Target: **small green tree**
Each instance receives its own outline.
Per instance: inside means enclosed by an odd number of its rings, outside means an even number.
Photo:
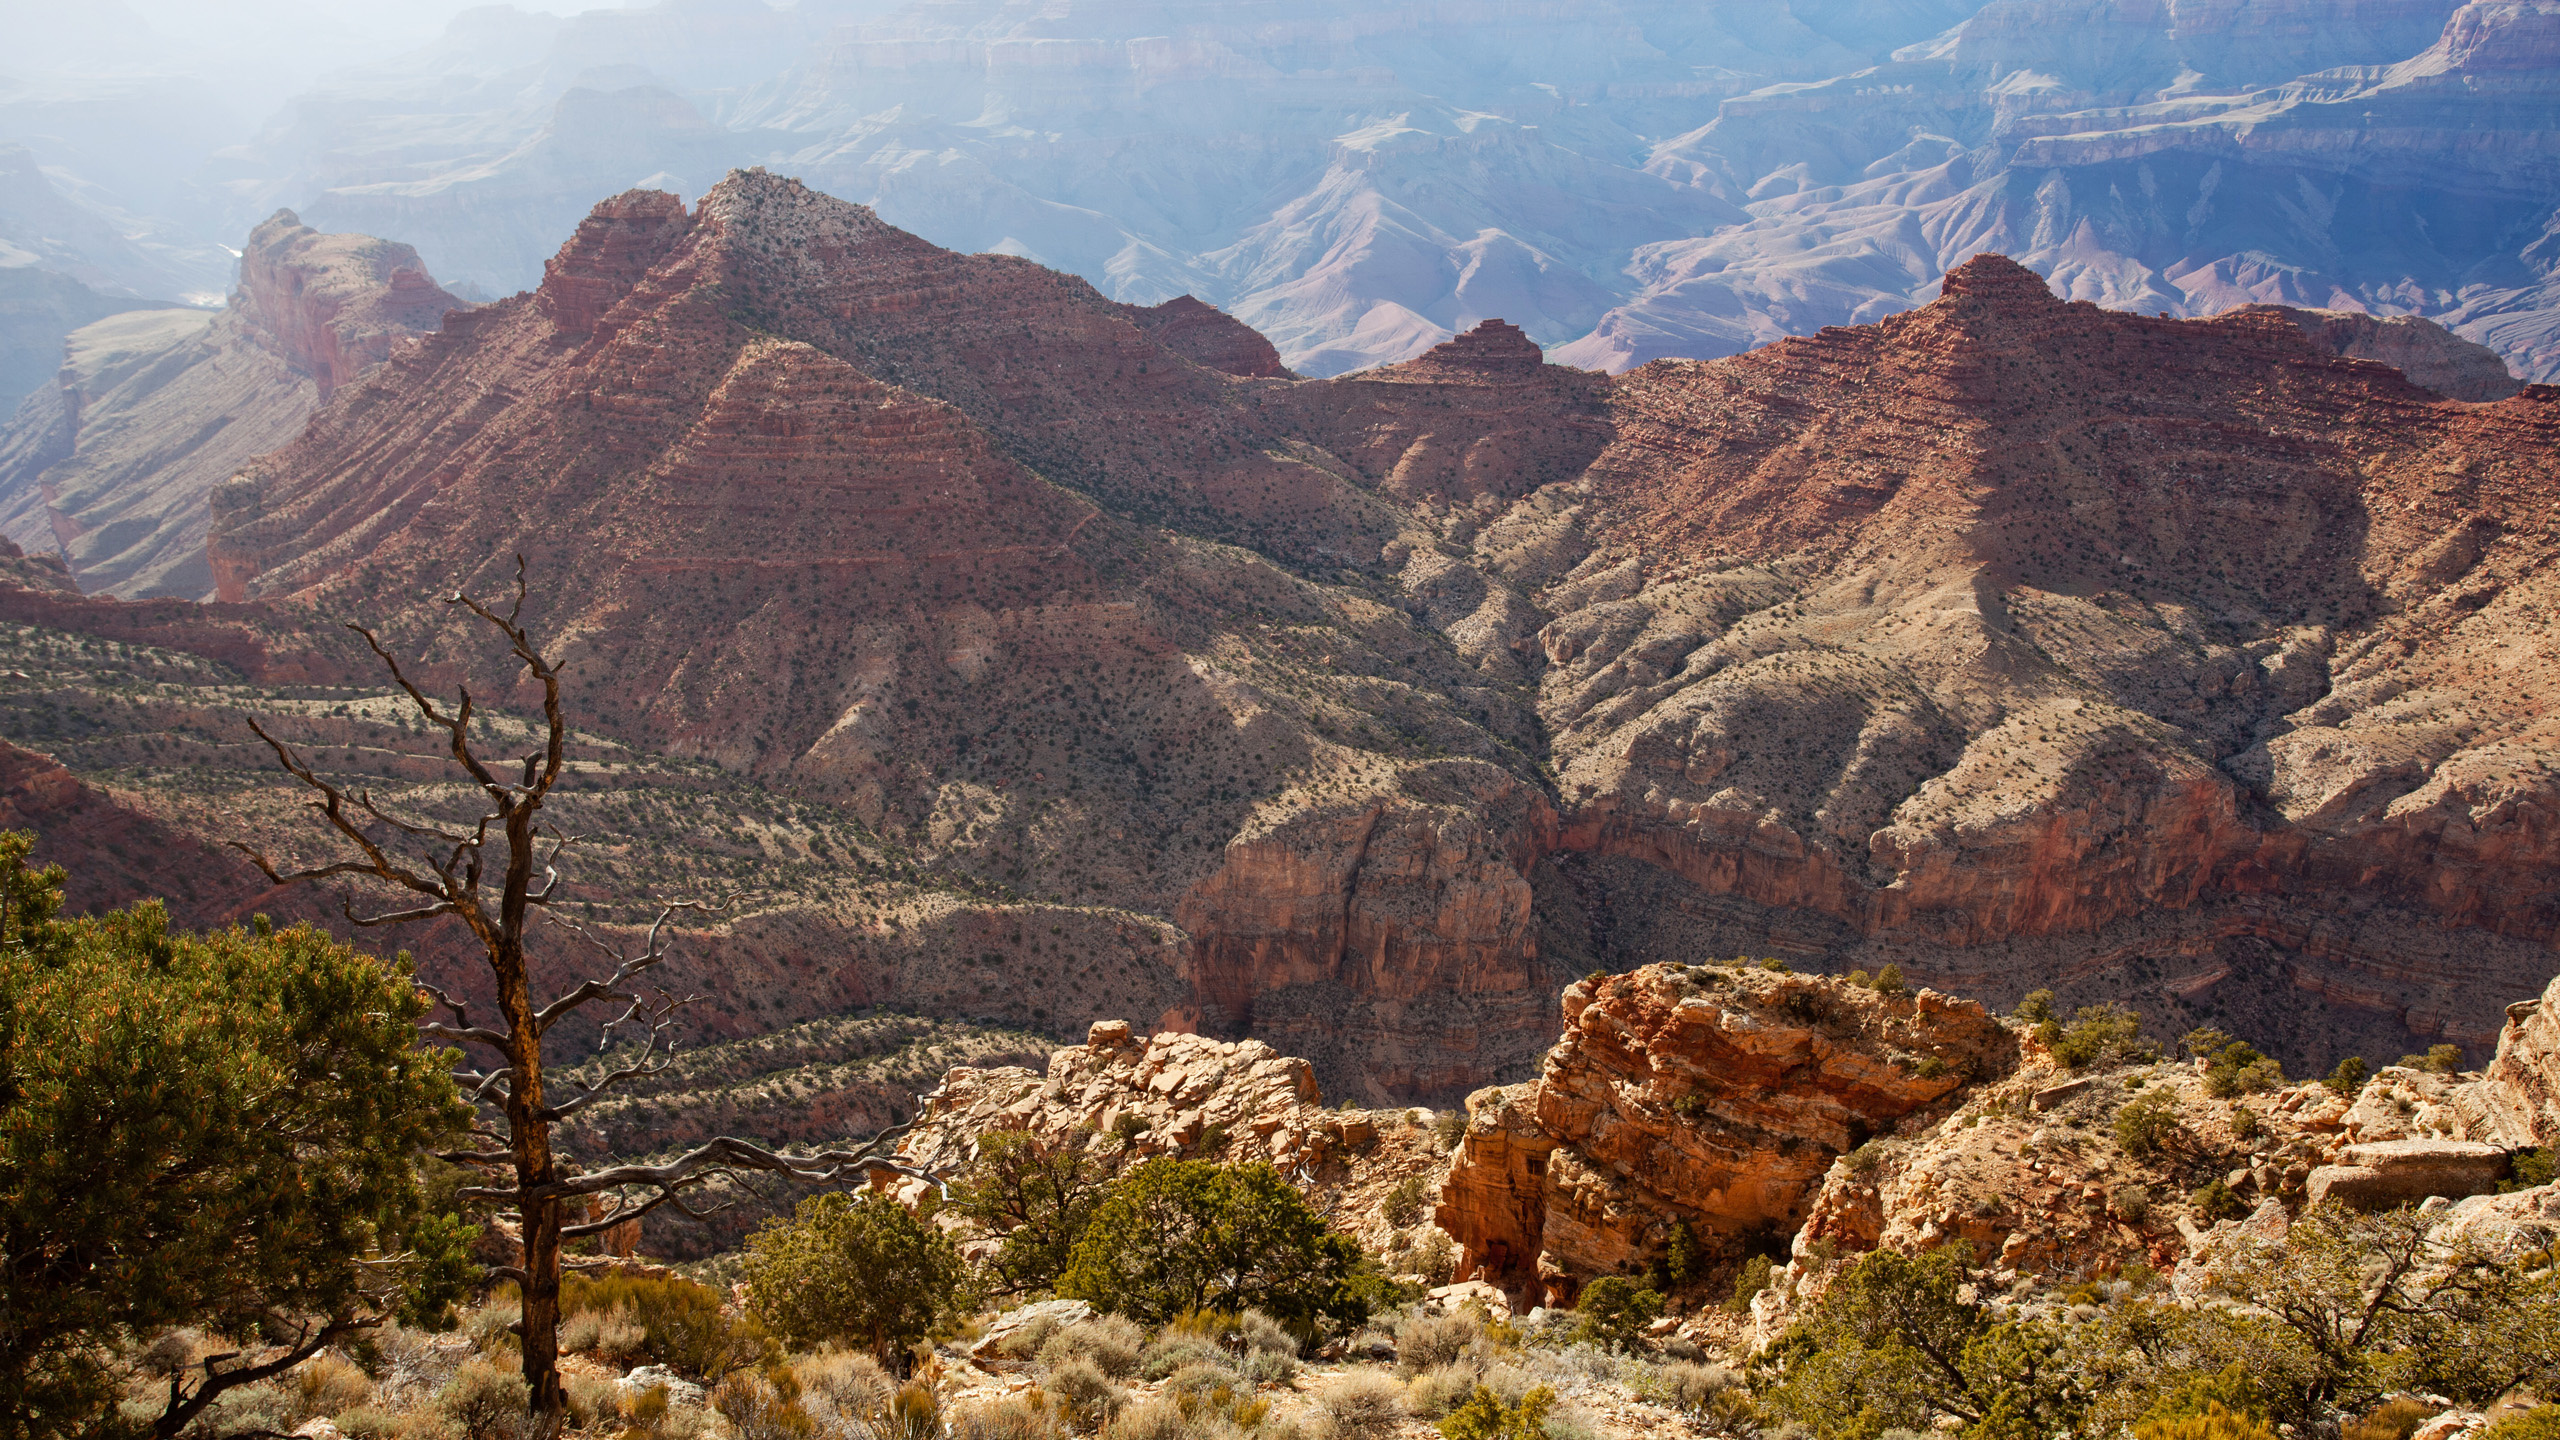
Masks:
[[[1545,1440],[1547,1418],[1558,1397],[1553,1389],[1542,1385],[1529,1390],[1517,1404],[1507,1405],[1489,1388],[1479,1383],[1469,1400],[1437,1423],[1445,1440]]]
[[[2154,1092],[2136,1097],[2120,1108],[2114,1122],[2114,1137],[2126,1153],[2137,1158],[2150,1158],[2162,1152],[2180,1131],[2179,1112],[2174,1102],[2165,1094]]]
[[[1585,1285],[1576,1305],[1581,1337],[1609,1349],[1630,1349],[1641,1342],[1645,1328],[1663,1313],[1664,1301],[1660,1293],[1621,1276],[1603,1276]]]
[[[1310,1324],[1319,1316],[1357,1320],[1365,1310],[1353,1286],[1361,1255],[1356,1243],[1331,1229],[1297,1190],[1265,1162],[1234,1166],[1161,1157],[1144,1162],[1116,1179],[1076,1246],[1056,1292],[1157,1325],[1193,1310],[1257,1308],[1285,1323]]]
[[[772,1219],[749,1239],[742,1273],[749,1288],[749,1313],[786,1344],[806,1349],[826,1341],[853,1340],[889,1361],[926,1336],[957,1299],[963,1266],[949,1239],[889,1197],[830,1193],[804,1199],[789,1220]]]
[[[2232,1041],[2209,1059],[2204,1083],[2209,1094],[2226,1099],[2245,1093],[2255,1093],[2275,1089],[2286,1082],[2281,1065],[2246,1042]]]
[[[150,1429],[164,1437],[182,1431],[226,1390],[272,1376],[395,1315],[426,1325],[441,1320],[469,1278],[466,1224],[428,1209],[418,1175],[421,1152],[468,1124],[444,1055],[419,1048],[416,1025],[425,1008],[402,961],[386,965],[308,927],[235,929],[202,936],[173,931],[157,903],[89,918],[58,920],[60,869],[28,870],[29,836],[0,833],[0,1262],[0,1429],[17,1434],[75,1434],[110,1396],[106,1363],[115,1348],[169,1325],[195,1325],[239,1344],[172,1382]]]
[[[2336,1094],[2352,1097],[2360,1091],[2370,1072],[2367,1063],[2359,1056],[2349,1056],[2341,1061],[2323,1083]]]
[[[1111,1180],[1121,1169],[1125,1146],[1091,1131],[1045,1140],[1020,1131],[1000,1130],[980,1135],[974,1162],[951,1192],[950,1209],[1003,1239],[997,1254],[985,1265],[985,1284],[996,1294],[1016,1295],[1054,1288]]]

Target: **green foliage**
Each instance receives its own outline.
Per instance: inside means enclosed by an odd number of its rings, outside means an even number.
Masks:
[[[2560,1273],[2535,1260],[2504,1261],[2465,1238],[2446,1246],[2430,1239],[2431,1217],[2412,1210],[2360,1215],[2331,1202],[2305,1211],[2280,1243],[2260,1246],[2235,1259],[2220,1282],[2229,1293],[2264,1309],[2316,1368],[2318,1396],[2353,1409],[2397,1390],[2431,1390],[2468,1405],[2482,1405],[2519,1386],[2547,1394],[2560,1384]]]
[[[1664,1300],[1660,1293],[1621,1276],[1604,1276],[1586,1284],[1576,1304],[1580,1337],[1610,1349],[1629,1349],[1641,1343],[1645,1327],[1662,1315]]]
[[[1973,1440],[2020,1440],[2070,1429],[2088,1402],[2088,1393],[2065,1353],[2063,1333],[2048,1325],[1997,1320],[1966,1295],[1963,1256],[1949,1247],[1918,1257],[1880,1249],[1860,1258],[1772,1351],[1779,1376],[1763,1398],[1780,1417],[1806,1427],[1822,1440],[1878,1440],[1887,1429],[1927,1430],[1939,1414],[1955,1416]]]
[[[1774,1266],[1771,1257],[1764,1255],[1752,1255],[1745,1261],[1736,1277],[1728,1308],[1737,1314],[1746,1311],[1754,1298],[1769,1286]]]
[[[2180,1041],[2181,1048],[2192,1057],[2203,1058],[2218,1054],[2236,1041],[2235,1037],[2216,1027],[2201,1027],[2189,1031]]]
[[[885,1361],[924,1337],[955,1302],[964,1270],[949,1239],[887,1196],[826,1194],[803,1200],[790,1220],[773,1219],[749,1239],[743,1270],[750,1294],[749,1313],[788,1345],[805,1349],[830,1340],[855,1340]]]
[[[1881,968],[1875,979],[1874,988],[1878,993],[1888,996],[1898,996],[1907,992],[1903,973],[1898,965],[1888,964]]]
[[[2505,1417],[2478,1433],[2474,1440],[2560,1440],[2560,1404],[2546,1403]]]
[[[2549,1145],[2529,1151],[2519,1152],[2510,1157],[2510,1177],[2500,1184],[2501,1193],[2550,1184],[2560,1170],[2560,1150]]]
[[[2209,1225],[2224,1220],[2244,1218],[2249,1212],[2249,1207],[2229,1187],[2223,1179],[2216,1177],[2194,1191],[2190,1197],[2190,1205],[2202,1222]]]
[[[1287,1324],[1309,1325],[1319,1316],[1357,1321],[1368,1309],[1352,1285],[1361,1257],[1358,1247],[1311,1210],[1299,1192],[1266,1163],[1231,1166],[1158,1157],[1115,1179],[1076,1248],[1056,1292],[1150,1323],[1162,1323],[1190,1310],[1255,1307]]]
[[[2425,1069],[2438,1074],[2453,1074],[2461,1069],[2463,1054],[2459,1045],[2441,1043],[2430,1047],[2425,1056]]]
[[[1696,1278],[1705,1258],[1694,1230],[1685,1219],[1675,1221],[1663,1253],[1655,1257],[1648,1270],[1648,1277],[1655,1289],[1668,1293],[1676,1291]]]
[[[1489,1388],[1479,1384],[1470,1399],[1437,1423],[1444,1440],[1544,1440],[1545,1423],[1556,1402],[1556,1392],[1543,1384],[1527,1392],[1516,1404],[1507,1405]]]
[[[1423,1218],[1429,1194],[1420,1176],[1408,1176],[1394,1185],[1382,1202],[1382,1214],[1389,1224],[1399,1228],[1411,1227]]]
[[[1078,1133],[1057,1140],[1038,1139],[1022,1131],[992,1130],[979,1136],[977,1157],[951,1195],[950,1208],[988,1232],[1003,1236],[1001,1246],[986,1267],[988,1288],[999,1294],[1021,1294],[1053,1288],[1109,1183],[1121,1168],[1119,1151]]]
[[[2350,1056],[2340,1061],[2323,1083],[2336,1094],[2352,1097],[2359,1092],[2371,1071],[2367,1064],[2360,1056]]]
[[[2157,1050],[2142,1039],[2140,1014],[2122,1006],[2110,1003],[2079,1008],[2068,1027],[2047,1019],[2039,1032],[2059,1063],[2074,1071],[2100,1064],[2120,1064],[2157,1059]]]
[[[2130,1156],[2146,1159],[2160,1155],[2180,1133],[2179,1113],[2175,1102],[2165,1094],[2154,1092],[2139,1096],[2123,1105],[2117,1112],[2113,1128],[2117,1143]]]
[[[2263,1055],[2247,1042],[2231,1041],[2209,1060],[2205,1076],[2205,1086],[2209,1095],[2226,1099],[2245,1093],[2259,1093],[2279,1087],[2286,1082],[2280,1063]]]
[[[0,833],[0,1251],[0,1428],[46,1432],[72,1428],[108,1398],[104,1348],[180,1323],[223,1335],[252,1335],[274,1325],[326,1326],[393,1312],[421,1326],[442,1323],[469,1279],[468,1225],[429,1211],[418,1178],[418,1154],[468,1122],[444,1055],[418,1048],[415,1024],[425,1008],[401,962],[387,965],[308,927],[236,929],[200,936],[171,931],[158,904],[69,921],[58,919],[60,870],[28,870],[29,836]]]
[[[2257,1112],[2245,1104],[2234,1102],[2228,1113],[2228,1122],[2234,1136],[2243,1140],[2251,1139],[2259,1135],[2265,1126]]]
[[[2037,989],[2027,993],[2012,1013],[2015,1018],[2033,1024],[2039,1024],[2054,1019],[2054,993],[2048,989]]]
[[[684,1374],[713,1380],[738,1369],[763,1363],[771,1357],[772,1343],[760,1322],[723,1315],[723,1295],[712,1287],[679,1277],[649,1278],[626,1276],[588,1277],[572,1274],[562,1277],[561,1312],[564,1320],[594,1314],[620,1318],[641,1331],[640,1356]]]
[[[1779,957],[1767,957],[1761,963],[1760,968],[1765,971],[1783,974],[1792,972],[1792,967],[1783,959]]]

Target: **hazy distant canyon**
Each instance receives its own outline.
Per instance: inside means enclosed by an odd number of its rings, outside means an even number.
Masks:
[[[0,137],[30,152],[0,166],[0,261],[13,362],[0,393],[23,394],[58,362],[51,347],[100,305],[223,293],[230,246],[273,210],[415,246],[430,273],[467,298],[528,288],[561,235],[599,198],[642,183],[697,197],[733,165],[768,164],[952,249],[1027,255],[1138,305],[1192,293],[1261,329],[1298,373],[1322,376],[1406,358],[1488,317],[1507,318],[1565,363],[1615,370],[1665,355],[1709,357],[1910,308],[1971,253],[2010,253],[2075,297],[2148,313],[2211,314],[2247,300],[2428,315],[2494,348],[2526,379],[2560,374],[2553,291],[2560,259],[2560,6],[2545,0],[1796,0],[1792,3],[1221,4],[678,0],[571,16],[473,9],[422,48],[332,57],[336,69],[271,94],[206,76],[205,51],[155,43],[152,23],[104,3],[52,18],[0,81]],[[222,42],[251,70],[260,44],[246,33]]]

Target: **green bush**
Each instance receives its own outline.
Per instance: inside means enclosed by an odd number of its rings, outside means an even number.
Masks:
[[[2340,1061],[2323,1083],[2337,1095],[2352,1097],[2360,1091],[2370,1073],[2369,1067],[2360,1056],[2350,1056]]]
[[[2060,1064],[2075,1071],[2102,1064],[2123,1064],[2157,1059],[2157,1050],[2141,1037],[2141,1018],[2137,1012],[2112,1003],[2079,1008],[2068,1027],[2048,1018],[2039,1027],[2039,1035]]]
[[[1397,1182],[1382,1202],[1382,1214],[1389,1224],[1400,1229],[1409,1227],[1419,1222],[1424,1215],[1429,1195],[1420,1176],[1409,1176]]]
[[[1469,1400],[1440,1421],[1437,1427],[1446,1440],[1545,1440],[1546,1423],[1558,1397],[1551,1388],[1541,1385],[1529,1391],[1515,1404],[1506,1405],[1492,1390],[1479,1384]]]
[[[1621,1276],[1603,1276],[1586,1284],[1576,1306],[1580,1336],[1610,1349],[1626,1349],[1641,1344],[1645,1328],[1663,1314],[1664,1300],[1660,1293]]]
[[[2202,1221],[2208,1225],[2222,1220],[2244,1218],[2249,1212],[2249,1207],[2218,1177],[2193,1192],[2190,1198],[2191,1206]]]
[[[1771,1284],[1773,1265],[1772,1257],[1765,1255],[1753,1255],[1746,1259],[1736,1277],[1728,1309],[1736,1313],[1747,1311],[1751,1301]]]
[[[920,1341],[955,1304],[964,1271],[950,1240],[887,1196],[827,1194],[804,1199],[790,1220],[771,1220],[749,1240],[742,1272],[749,1288],[749,1313],[788,1345],[810,1347],[827,1340],[852,1340],[886,1360]]]
[[[2500,1419],[2476,1435],[2475,1440],[2560,1440],[2560,1404],[2545,1403]]]
[[[1308,1206],[1303,1195],[1266,1163],[1231,1166],[1158,1157],[1116,1179],[1075,1250],[1056,1293],[1159,1325],[1193,1310],[1256,1308],[1292,1327],[1310,1327],[1320,1315],[1356,1323],[1368,1310],[1355,1287],[1362,1253]]]
[[[438,1411],[459,1426],[468,1440],[515,1440],[527,1419],[528,1391],[521,1375],[499,1367],[486,1358],[475,1357],[465,1360],[435,1399]]]
[[[2177,1105],[2165,1094],[2154,1092],[2130,1100],[2118,1110],[2113,1127],[2117,1143],[2129,1155],[2145,1159],[2161,1154],[2181,1131]]]
[[[2227,1099],[2246,1093],[2259,1093],[2280,1087],[2286,1082],[2280,1063],[2263,1055],[2247,1042],[2233,1041],[2209,1060],[2205,1078],[2206,1091],[2217,1098]]]

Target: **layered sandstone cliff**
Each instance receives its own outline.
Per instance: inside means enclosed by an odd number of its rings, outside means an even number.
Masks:
[[[2017,1063],[2018,1040],[1979,1005],[1934,993],[1888,994],[1830,979],[1750,968],[1668,965],[1578,983],[1564,992],[1565,1032],[1533,1082],[1470,1096],[1468,1128],[1443,1190],[1437,1222],[1464,1247],[1463,1275],[1564,1305],[1589,1277],[1642,1271],[1672,1250],[1675,1227],[1685,1227],[1696,1254],[1725,1273],[1753,1246],[1766,1249],[1799,1230],[1832,1161],[1878,1136],[1932,1119],[1967,1085],[2000,1077]]]
[[[394,344],[430,331],[462,303],[433,283],[410,247],[366,236],[322,234],[283,210],[253,230],[241,255],[239,285],[224,311],[152,310],[114,316],[72,333],[55,383],[30,397],[0,436],[0,531],[24,546],[62,554],[84,589],[126,597],[211,598],[215,585],[205,552],[208,492],[254,459],[289,442],[331,393],[388,356]]]

